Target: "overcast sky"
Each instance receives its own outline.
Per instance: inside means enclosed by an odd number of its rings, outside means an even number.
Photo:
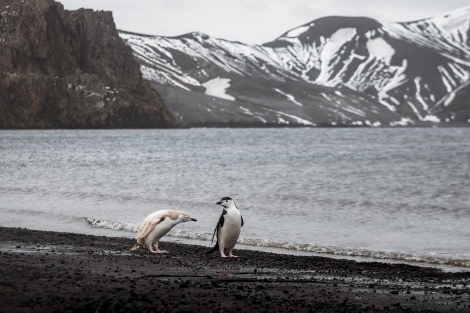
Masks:
[[[115,23],[118,29],[146,34],[166,36],[175,36],[194,31],[202,32],[211,36],[251,44],[259,44],[273,40],[285,32],[291,29],[321,17],[334,15],[349,16],[365,16],[374,18],[380,21],[410,21],[434,16],[470,5],[469,0],[132,0],[55,0],[64,4],[65,9],[72,10],[83,7],[98,10],[112,11]]]

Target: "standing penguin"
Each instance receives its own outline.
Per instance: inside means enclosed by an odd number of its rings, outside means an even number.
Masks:
[[[209,251],[205,254],[208,254],[218,250],[223,258],[227,257],[238,257],[232,254],[234,246],[235,246],[240,234],[241,228],[244,223],[243,219],[239,211],[232,198],[228,197],[224,197],[216,203],[224,208],[214,231],[212,242],[215,236],[217,240],[215,246]],[[228,255],[224,254],[227,249]]]
[[[135,250],[142,246],[146,246],[149,251],[153,253],[167,253],[168,251],[158,249],[159,240],[176,225],[180,223],[192,221],[197,221],[197,219],[190,217],[188,213],[180,211],[165,210],[161,210],[150,214],[145,218],[139,228],[137,236],[137,243],[129,250]]]

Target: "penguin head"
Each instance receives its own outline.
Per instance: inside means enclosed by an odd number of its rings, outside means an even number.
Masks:
[[[216,203],[217,204],[222,206],[226,208],[234,204],[233,199],[229,197],[223,197],[221,200]]]

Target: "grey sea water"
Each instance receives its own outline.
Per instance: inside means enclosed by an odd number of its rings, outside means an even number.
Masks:
[[[0,226],[133,237],[142,219],[151,212],[162,209],[184,210],[198,219],[197,223],[177,225],[167,238],[209,246],[213,230],[222,209],[214,203],[224,196],[232,196],[240,209],[245,221],[239,243],[257,249],[273,249],[284,253],[297,252],[438,264],[470,269],[470,128],[288,128],[283,129],[195,129],[173,130],[54,130],[0,131]]]

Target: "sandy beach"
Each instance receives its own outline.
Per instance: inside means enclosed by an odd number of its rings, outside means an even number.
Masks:
[[[470,312],[470,272],[447,272],[434,268],[373,262],[360,262],[323,257],[299,256],[244,250],[235,250],[239,258],[222,259],[217,253],[206,255],[207,247],[161,241],[160,248],[170,250],[168,254],[152,255],[142,248],[134,252],[128,250],[134,243],[133,239],[38,231],[0,227],[0,312],[249,312]]]

